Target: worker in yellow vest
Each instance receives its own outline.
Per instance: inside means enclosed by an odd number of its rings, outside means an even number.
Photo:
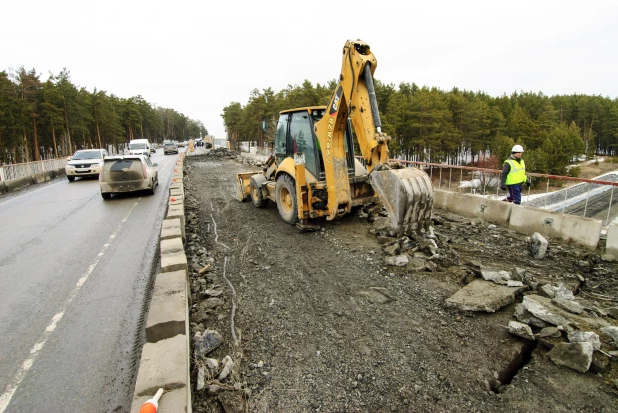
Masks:
[[[508,190],[509,195],[504,200],[518,205],[521,204],[521,199],[522,185],[526,184],[530,188],[530,184],[526,175],[525,164],[521,158],[524,151],[523,147],[520,145],[515,145],[512,149],[512,154],[504,163],[501,178],[501,182],[500,186],[502,190]]]

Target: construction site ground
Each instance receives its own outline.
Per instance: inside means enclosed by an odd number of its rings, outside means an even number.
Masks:
[[[414,261],[403,267],[385,265],[384,243],[376,234],[371,211],[354,212],[337,221],[316,220],[321,230],[304,233],[282,221],[273,202],[263,209],[235,199],[235,174],[260,169],[243,163],[223,151],[219,156],[200,155],[188,157],[185,164],[185,212],[187,219],[187,252],[192,292],[191,333],[215,330],[221,334],[223,343],[205,356],[220,361],[229,355],[235,364],[230,375],[220,380],[208,369],[204,357],[195,357],[191,367],[194,412],[594,412],[618,412],[618,362],[612,360],[602,373],[579,373],[551,362],[546,346],[511,335],[506,328],[513,315],[515,302],[493,313],[462,311],[447,306],[445,300],[478,276],[479,265],[510,271],[515,267],[524,268],[528,277],[538,283],[565,284],[579,296],[592,292],[599,307],[618,306],[618,264],[602,261],[599,255],[550,239],[546,257],[534,260],[528,252],[528,236],[495,225],[434,210],[434,228],[441,260],[437,266],[414,267]]]

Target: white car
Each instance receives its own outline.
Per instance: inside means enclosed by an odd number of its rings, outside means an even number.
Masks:
[[[105,157],[108,156],[108,152],[103,149],[90,149],[86,150],[77,150],[68,162],[65,168],[66,175],[69,182],[73,182],[76,177],[98,177]]]
[[[102,198],[106,200],[111,198],[113,194],[130,192],[143,191],[153,195],[158,184],[158,172],[156,168],[157,163],[152,163],[150,159],[143,155],[127,155],[123,156],[114,156],[105,158],[99,179]]]

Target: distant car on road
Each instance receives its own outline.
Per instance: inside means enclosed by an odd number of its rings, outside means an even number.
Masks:
[[[172,142],[166,142],[164,145],[164,154],[173,153],[178,154],[178,146],[176,143]]]
[[[69,182],[73,182],[76,177],[92,177],[99,176],[100,171],[103,164],[104,157],[108,156],[108,152],[103,149],[89,149],[87,150],[79,150],[75,152],[66,165],[65,170],[66,175]]]
[[[182,142],[178,142],[177,145],[179,148],[182,147],[186,147],[188,144],[188,142],[184,141]]]
[[[141,191],[146,191],[153,196],[155,189],[158,184],[158,172],[156,168],[157,163],[152,163],[149,158],[143,155],[127,155],[123,156],[106,157],[100,175],[100,188],[102,198],[106,200],[111,198],[113,194]]]

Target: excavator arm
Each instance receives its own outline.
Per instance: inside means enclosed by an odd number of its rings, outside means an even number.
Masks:
[[[427,174],[417,168],[390,169],[388,165],[388,135],[383,133],[373,81],[373,75],[377,67],[377,60],[366,43],[360,40],[347,40],[343,48],[341,73],[338,84],[327,107],[325,116],[315,126],[315,133],[322,149],[328,196],[328,215],[327,219],[331,220],[349,212],[351,208],[351,195],[344,144],[347,119],[351,119],[352,125],[369,174],[372,185],[391,217],[393,226],[397,228],[407,227],[412,223],[429,219],[433,202],[433,191]]]

